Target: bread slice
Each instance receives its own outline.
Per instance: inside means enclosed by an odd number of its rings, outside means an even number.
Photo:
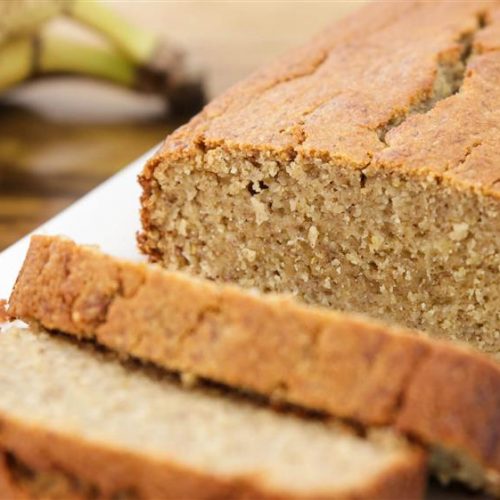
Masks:
[[[135,357],[169,369],[200,377],[368,425],[391,425],[431,446],[435,452],[434,467],[440,476],[460,479],[476,487],[488,484],[495,489],[500,485],[500,366],[486,356],[446,343],[431,340],[416,332],[387,326],[365,318],[304,306],[287,297],[259,295],[225,285],[219,285],[164,270],[159,267],[123,261],[103,254],[93,247],[79,246],[67,239],[47,236],[34,236],[10,300],[9,314],[25,320],[38,322],[46,328],[93,340],[123,355]]]
[[[444,1],[374,2],[324,31],[307,44],[241,82],[207,106],[197,117],[170,136],[142,172],[142,230],[139,237],[140,248],[152,259],[169,268],[267,291],[296,293],[306,302],[356,312],[426,331],[437,337],[463,340],[487,352],[500,356],[500,101],[500,6],[498,2],[474,0],[454,2]]]
[[[13,484],[12,474],[23,477],[22,470],[47,476],[53,482],[79,482],[80,490],[89,497],[145,499],[282,498],[312,499],[343,498],[422,498],[425,482],[424,454],[388,431],[364,438],[334,423],[275,413],[250,402],[231,398],[214,389],[184,389],[165,376],[125,366],[90,347],[83,349],[67,340],[13,328],[0,333],[0,450],[13,458],[14,466],[3,484]]]

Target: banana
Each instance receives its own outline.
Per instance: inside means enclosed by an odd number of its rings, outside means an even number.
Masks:
[[[200,79],[189,74],[186,70],[182,52],[156,35],[136,27],[96,0],[0,0],[0,92],[34,77],[40,77],[47,74],[73,74],[102,79],[143,92],[160,94],[167,98],[173,111],[182,113],[195,111],[203,104],[204,96]],[[65,16],[93,30],[107,42],[107,47],[99,47],[61,38],[56,38],[43,30],[43,25],[57,16]]]
[[[108,48],[96,47],[58,37],[45,35],[40,38],[38,48],[38,55],[36,52],[32,55],[36,57],[36,70],[39,75],[50,74],[78,74],[106,80],[110,82],[132,88],[137,87],[138,78],[136,65],[115,50]]]
[[[11,87],[16,85],[30,77],[32,71],[31,62],[32,45],[30,40],[23,38],[11,40],[0,46],[0,92],[4,91]]]
[[[96,0],[73,0],[67,11],[70,16],[93,29],[98,33],[103,34],[121,51],[138,64],[148,65],[159,42],[158,38],[153,34],[147,31],[139,29]]]

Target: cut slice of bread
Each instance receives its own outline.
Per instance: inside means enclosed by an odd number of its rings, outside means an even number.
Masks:
[[[500,366],[486,356],[446,343],[433,341],[415,332],[394,328],[363,318],[305,306],[285,297],[252,294],[231,286],[219,285],[168,272],[156,266],[126,262],[103,254],[93,247],[78,246],[68,239],[36,235],[33,240],[10,300],[9,313],[24,320],[35,320],[47,328],[93,340],[123,355],[129,355],[169,369],[204,378],[368,425],[391,425],[431,446],[434,451],[434,469],[440,477],[460,479],[475,487],[489,486],[498,490],[500,483]]]
[[[11,474],[23,475],[22,470],[44,475],[51,481],[78,482],[82,492],[91,492],[90,498],[172,499],[183,500],[225,498],[315,498],[360,498],[415,499],[422,498],[425,480],[424,454],[390,431],[378,431],[367,437],[360,437],[347,428],[329,421],[276,413],[246,399],[211,388],[185,389],[157,370],[126,366],[89,346],[79,346],[68,340],[11,327],[0,333],[0,450],[14,461],[14,469],[4,466],[3,483],[5,489],[16,482]]]

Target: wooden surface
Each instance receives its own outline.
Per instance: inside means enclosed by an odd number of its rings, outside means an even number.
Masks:
[[[58,78],[28,84],[4,96],[0,103],[0,251],[55,214],[158,142],[179,123],[171,120],[165,112],[165,105],[159,99],[135,95],[131,92],[92,82]],[[277,2],[270,1],[239,2],[221,2],[199,1],[193,2],[143,1],[114,1],[109,4],[137,23],[163,34],[186,49],[190,57],[190,65],[203,70],[210,96],[215,95],[253,70],[291,47],[304,41],[331,21],[356,8],[360,2]],[[78,31],[67,35],[80,35]]]

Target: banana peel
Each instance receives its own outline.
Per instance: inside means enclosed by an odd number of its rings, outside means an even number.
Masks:
[[[175,114],[195,113],[203,104],[205,99],[201,78],[187,71],[182,51],[148,31],[138,28],[96,0],[0,0],[0,93],[33,78],[56,74],[69,74],[101,79],[142,92],[162,95],[168,101],[171,112]],[[57,16],[65,16],[85,26],[99,34],[107,43],[104,47],[95,46],[65,38],[55,37],[43,30],[44,25]]]

